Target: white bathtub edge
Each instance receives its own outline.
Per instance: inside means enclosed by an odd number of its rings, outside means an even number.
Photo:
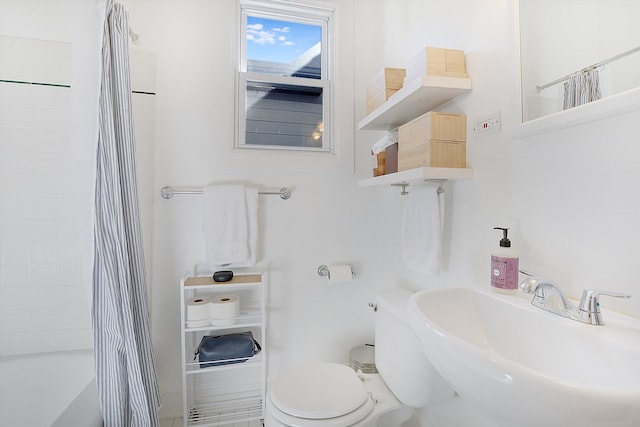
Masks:
[[[98,402],[98,397],[95,377],[54,422],[51,427],[67,427],[71,425],[80,425],[88,427],[100,427],[104,426]]]

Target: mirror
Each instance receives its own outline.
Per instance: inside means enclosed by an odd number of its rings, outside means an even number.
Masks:
[[[634,0],[518,0],[520,64],[520,136],[572,125],[640,107],[640,29],[637,25],[640,15],[640,1]]]

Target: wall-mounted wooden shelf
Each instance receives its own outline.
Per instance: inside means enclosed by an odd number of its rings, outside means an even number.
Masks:
[[[425,75],[406,85],[396,93],[390,97],[387,101],[358,123],[358,130],[392,130],[445,103],[472,89],[471,79],[463,78]]]
[[[451,168],[423,167],[376,177],[360,180],[358,184],[361,187],[388,185],[428,180],[468,180],[473,179],[473,170],[470,168]]]

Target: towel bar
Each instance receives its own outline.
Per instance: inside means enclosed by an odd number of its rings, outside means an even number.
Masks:
[[[170,199],[176,194],[202,194],[203,192],[202,188],[188,188],[176,189],[170,186],[163,186],[160,191],[161,196],[166,199]],[[291,197],[291,191],[287,188],[283,188],[276,192],[275,191],[271,192],[267,191],[263,192],[258,192],[258,194],[263,195],[279,195],[281,199],[286,200]]]

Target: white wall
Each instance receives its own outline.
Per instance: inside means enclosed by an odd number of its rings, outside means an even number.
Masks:
[[[397,189],[386,187],[361,190],[374,193],[378,196],[380,259],[379,277],[382,283],[401,283],[415,289],[451,284],[470,285],[470,277],[481,283],[490,276],[488,260],[484,258],[498,242],[500,236],[493,226],[513,227],[516,222],[511,213],[512,182],[504,177],[511,172],[513,143],[509,137],[509,127],[504,125],[511,120],[511,99],[515,78],[514,74],[512,8],[509,0],[482,1],[434,1],[382,1],[378,19],[386,30],[375,39],[357,43],[357,64],[365,64],[362,69],[357,68],[356,73],[372,76],[380,67],[402,65],[424,45],[465,49],[467,68],[473,83],[473,90],[440,108],[441,111],[460,112],[468,116],[467,162],[474,170],[474,180],[445,183],[446,197],[445,240],[443,249],[444,267],[439,276],[430,278],[413,273],[404,268],[400,248],[399,226],[404,200]],[[504,128],[501,134],[483,137],[476,136],[469,130],[473,118],[497,111],[502,111]],[[368,78],[356,83],[356,120],[364,115],[364,86]],[[357,132],[357,144],[366,147],[378,137],[366,131]],[[356,13],[356,25],[365,27],[370,18]],[[514,233],[514,243],[518,243],[518,236]],[[374,8],[368,8],[369,13],[375,13]]]
[[[512,213],[512,183],[510,177],[513,161],[513,143],[509,137],[509,127],[505,125],[501,134],[477,138],[470,130],[473,118],[501,110],[503,122],[510,122],[513,108],[510,104],[515,84],[513,5],[510,0],[400,1],[377,1],[374,8],[369,1],[357,0],[356,5],[356,74],[365,77],[355,83],[356,121],[363,118],[365,85],[377,70],[385,66],[401,67],[424,46],[456,48],[465,50],[467,70],[472,80],[473,90],[438,110],[466,114],[468,119],[467,162],[474,170],[474,180],[445,183],[445,213],[443,252],[443,267],[438,277],[427,277],[404,268],[400,237],[403,204],[411,195],[401,196],[398,188],[385,187],[360,190],[378,198],[378,275],[380,287],[402,286],[414,290],[451,286],[489,287],[490,271],[489,256],[501,237],[493,226],[516,227],[518,222]],[[421,426],[457,426],[480,425],[478,415],[458,398],[449,403],[418,412]],[[378,132],[362,131],[356,134],[356,145],[361,155],[379,136]],[[519,248],[520,238],[517,229],[512,233],[514,244]],[[368,170],[358,170],[359,176],[367,176]]]

